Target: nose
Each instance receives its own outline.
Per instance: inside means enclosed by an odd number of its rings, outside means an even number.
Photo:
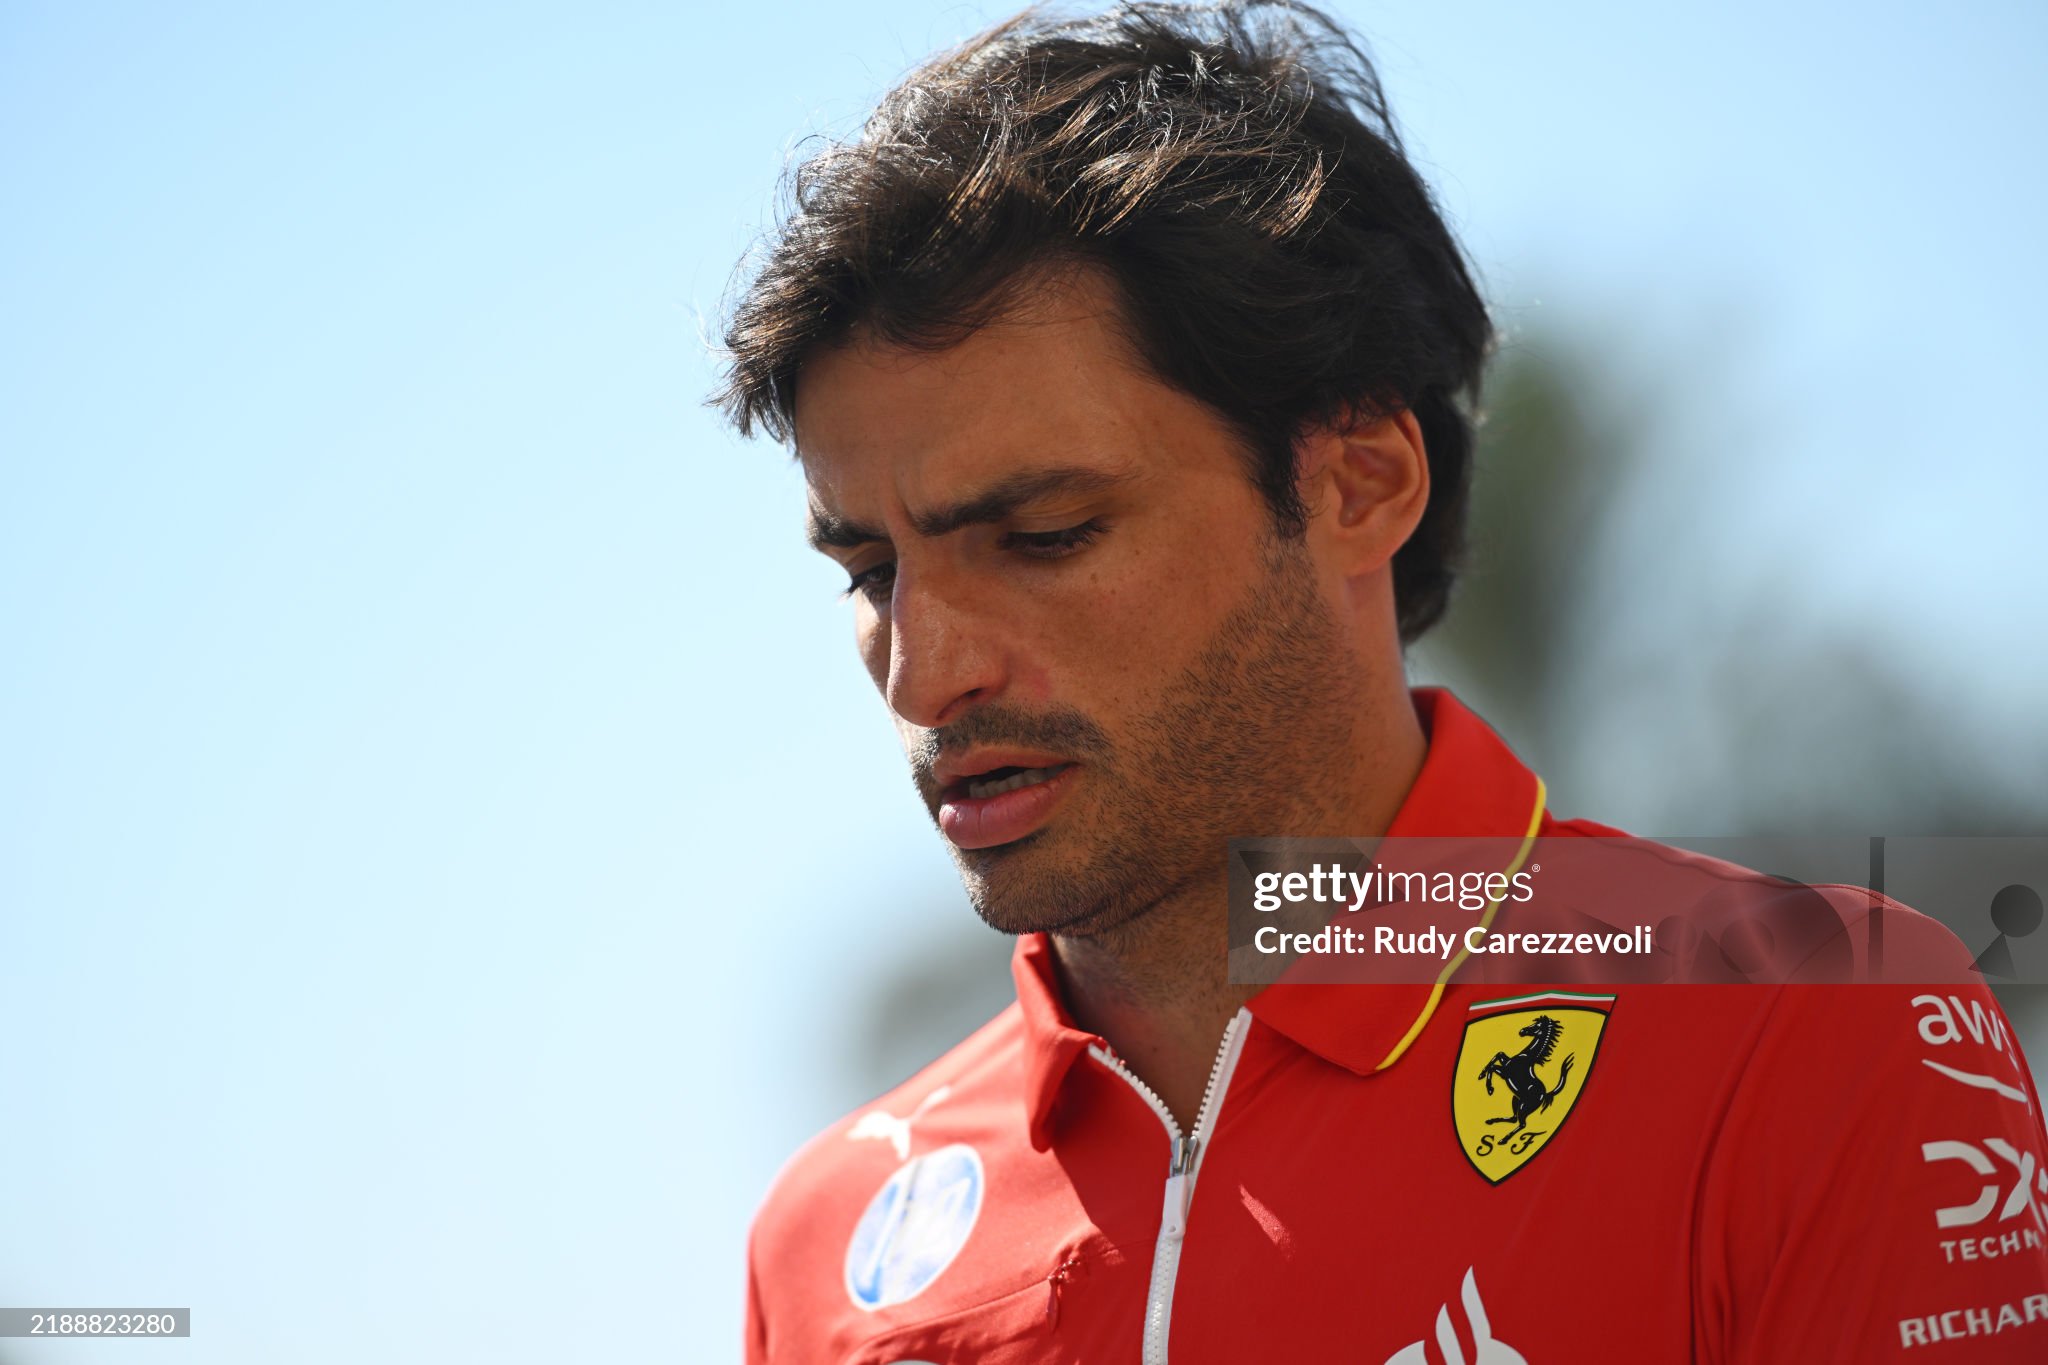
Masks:
[[[977,610],[962,586],[899,564],[886,621],[877,623],[887,632],[885,650],[872,653],[870,666],[892,712],[911,724],[932,730],[959,718],[967,709],[999,693],[1004,682],[1000,624]]]

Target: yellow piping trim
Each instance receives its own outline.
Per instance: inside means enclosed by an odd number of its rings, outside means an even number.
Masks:
[[[1384,1069],[1395,1063],[1421,1034],[1437,1008],[1448,980],[1469,956],[1469,949],[1461,948],[1457,956],[1445,966],[1433,986],[1429,998],[1413,1024],[1374,1070]],[[1511,878],[1519,870],[1529,854],[1541,822],[1546,803],[1546,788],[1541,777],[1537,775],[1535,802],[1528,827],[1518,851],[1506,870],[1506,875]],[[1501,895],[1490,901],[1480,922],[1479,928],[1489,929],[1505,896],[1505,887]]]

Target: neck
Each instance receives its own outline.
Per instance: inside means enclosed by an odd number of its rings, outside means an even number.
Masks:
[[[1051,941],[1063,999],[1079,1027],[1100,1035],[1139,1078],[1156,1091],[1185,1134],[1193,1129],[1212,1061],[1230,1019],[1257,988],[1229,983],[1223,925],[1213,912],[1220,893],[1208,878],[1152,906],[1130,923],[1087,937],[1054,936]]]
[[[1260,988],[1228,981],[1226,876],[1220,869],[1189,881],[1128,922],[1087,936],[1051,936],[1063,999],[1078,1026],[1101,1036],[1139,1078],[1156,1091],[1185,1133],[1192,1130],[1215,1057],[1230,1019]],[[1385,832],[1420,770],[1428,745],[1403,685],[1396,704],[1372,708],[1372,723],[1361,731],[1352,771],[1358,778],[1329,809],[1298,814],[1287,832],[1300,837],[1375,837]]]

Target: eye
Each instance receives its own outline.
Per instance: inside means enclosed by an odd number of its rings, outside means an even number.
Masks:
[[[1000,541],[1001,546],[1035,559],[1059,559],[1088,546],[1108,528],[1098,517],[1072,527],[1046,532],[1007,532]]]
[[[871,567],[853,575],[847,586],[840,595],[846,597],[858,593],[873,599],[893,581],[895,567],[892,560]]]

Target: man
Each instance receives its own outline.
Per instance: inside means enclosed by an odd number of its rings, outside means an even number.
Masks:
[[[1614,832],[1549,815],[1541,781],[1452,696],[1407,688],[1401,652],[1446,610],[1463,518],[1474,398],[1491,331],[1460,251],[1405,158],[1367,61],[1329,20],[1295,5],[1143,6],[1072,21],[1027,14],[922,67],[887,96],[861,135],[800,172],[794,211],[732,314],[727,412],[793,442],[809,487],[811,543],[845,567],[863,660],[897,723],[918,786],[983,918],[1015,936],[1016,1003],[921,1074],[807,1144],[776,1182],[751,1238],[747,1355],[751,1361],[1572,1361],[2048,1358],[2048,1279],[2039,1101],[1997,1008],[1981,987],[1640,986],[1514,993],[1451,968],[1434,980],[1372,986],[1234,985],[1224,953],[1228,841],[1238,836],[1485,836],[1517,844]]]

